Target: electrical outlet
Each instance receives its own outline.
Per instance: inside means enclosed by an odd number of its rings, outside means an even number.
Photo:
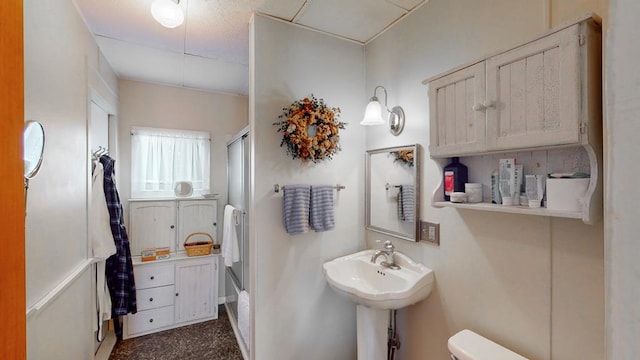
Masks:
[[[429,242],[438,245],[440,244],[440,235],[439,224],[425,221],[420,221],[420,241]]]

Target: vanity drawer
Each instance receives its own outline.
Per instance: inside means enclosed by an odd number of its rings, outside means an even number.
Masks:
[[[167,306],[165,307],[136,312],[136,314],[127,316],[127,333],[131,335],[156,329],[171,325],[174,323],[174,306]]]
[[[142,289],[170,285],[174,283],[174,264],[166,264],[164,265],[156,265],[136,266],[134,270],[135,283],[136,289]]]
[[[175,296],[174,287],[172,284],[167,286],[157,287],[153,288],[138,290],[136,292],[137,306],[137,310],[140,311],[173,305]]]

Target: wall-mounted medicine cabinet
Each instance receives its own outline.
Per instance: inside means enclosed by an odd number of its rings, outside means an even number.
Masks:
[[[518,46],[427,79],[423,83],[429,86],[430,118],[430,155],[442,169],[451,157],[461,157],[461,161],[469,168],[469,182],[483,183],[484,202],[479,204],[462,204],[445,202],[442,184],[433,192],[432,204],[436,207],[450,207],[581,219],[590,225],[602,217],[602,122],[601,39],[600,20],[596,15],[588,14],[575,21],[561,26]],[[589,185],[580,211],[559,211],[547,209],[490,204],[490,189],[491,173],[497,169],[500,158],[516,158],[517,163],[524,165],[524,173],[542,175],[555,172],[585,172],[590,174]]]

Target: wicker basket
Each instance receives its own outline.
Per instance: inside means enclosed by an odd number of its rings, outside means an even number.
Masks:
[[[185,240],[183,244],[187,254],[187,256],[195,256],[208,255],[211,253],[211,249],[213,245],[214,241],[213,237],[209,234],[204,232],[196,232],[188,235]],[[210,240],[206,242],[191,243],[187,243],[190,238],[196,235],[202,235],[207,236]]]

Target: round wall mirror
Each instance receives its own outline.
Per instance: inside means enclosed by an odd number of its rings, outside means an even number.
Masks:
[[[30,120],[25,123],[24,136],[23,140],[24,142],[24,153],[23,157],[24,161],[24,176],[26,180],[33,178],[38,172],[42,163],[45,140],[44,128],[39,122]]]

